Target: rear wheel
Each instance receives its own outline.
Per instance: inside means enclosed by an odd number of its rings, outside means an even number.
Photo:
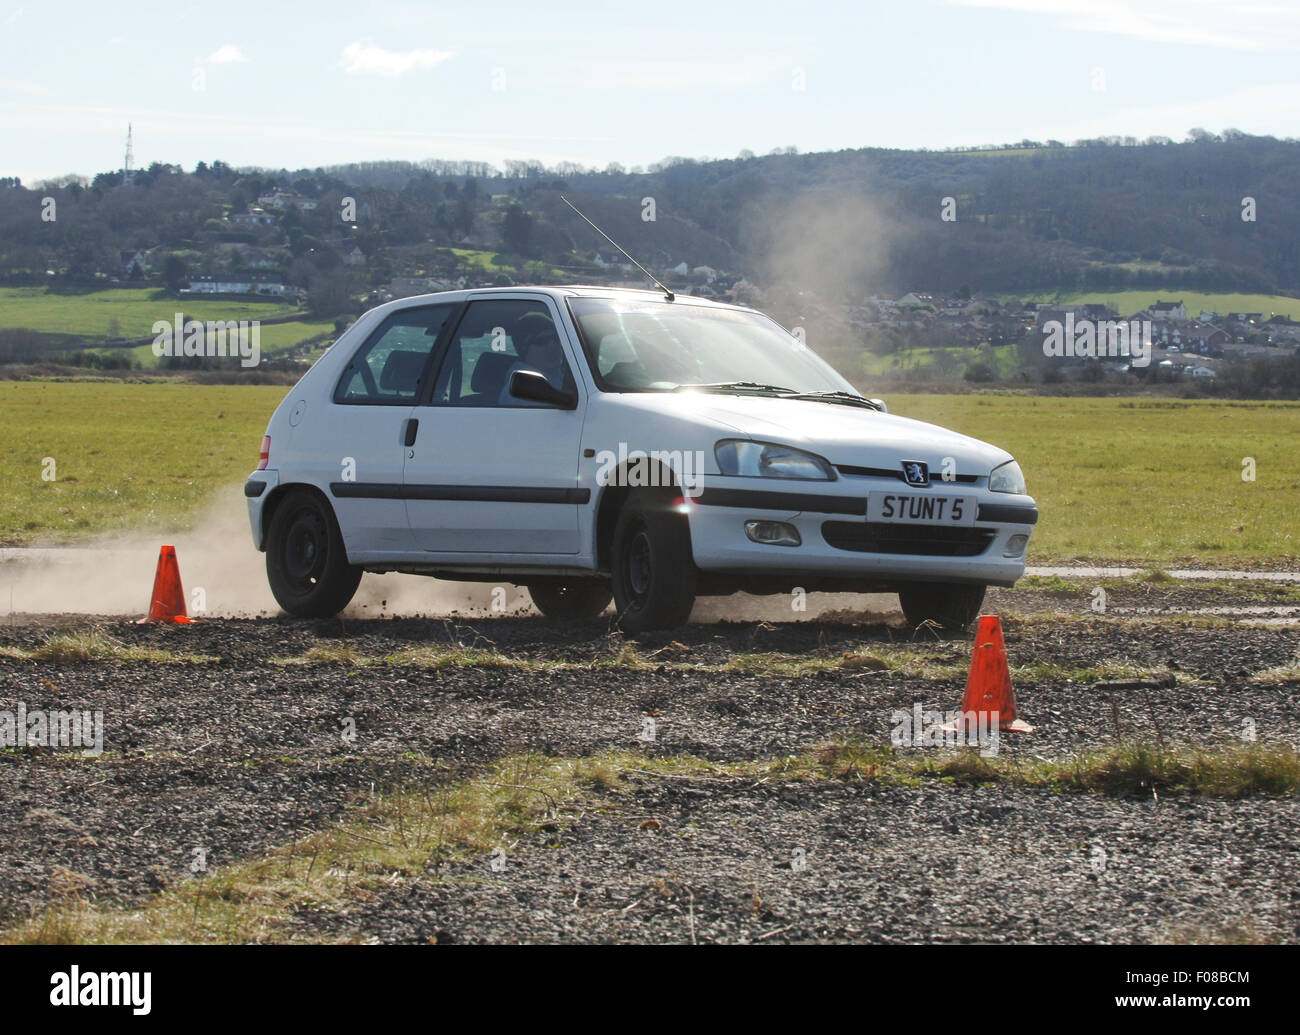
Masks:
[[[950,631],[965,631],[978,616],[986,593],[986,587],[982,585],[931,583],[917,583],[899,590],[900,606],[909,625],[918,626],[929,620]]]
[[[605,582],[594,579],[532,581],[526,586],[535,606],[545,617],[575,620],[589,620],[597,617],[604,612],[613,597],[610,586]]]
[[[353,597],[361,579],[362,569],[348,564],[342,537],[332,510],[322,498],[309,490],[293,490],[281,502],[273,515],[268,533],[266,563],[269,583],[276,600],[285,611],[299,617],[330,617],[344,609]]]
[[[677,628],[687,622],[695,600],[696,572],[691,551],[689,528],[685,517],[671,509],[672,496],[662,493],[634,492],[624,505],[615,527],[612,545],[613,593],[621,629],[630,633]]]

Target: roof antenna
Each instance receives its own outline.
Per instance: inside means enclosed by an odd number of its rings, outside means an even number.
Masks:
[[[657,287],[663,292],[667,301],[674,301],[675,294],[653,275],[607,234],[602,230],[566,198],[561,194],[561,199],[567,205],[630,261]]]

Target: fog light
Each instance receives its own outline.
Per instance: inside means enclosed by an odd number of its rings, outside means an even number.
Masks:
[[[797,529],[791,524],[784,522],[749,520],[745,522],[745,529],[747,536],[751,541],[770,545],[797,546],[801,545],[801,538]]]
[[[1017,534],[1008,539],[1004,552],[1004,556],[1009,557],[1019,556],[1024,551],[1028,541],[1029,536],[1025,534]]]

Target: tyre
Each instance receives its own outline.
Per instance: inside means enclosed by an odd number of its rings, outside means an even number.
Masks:
[[[549,580],[528,583],[526,587],[535,606],[545,617],[575,620],[591,620],[603,613],[613,597],[610,586],[601,580],[593,579],[575,579],[571,580]]]
[[[985,596],[986,587],[982,585],[931,583],[917,583],[899,590],[900,604],[908,624],[915,627],[930,621],[949,631],[965,631],[978,616]]]
[[[672,495],[635,490],[626,501],[616,523],[611,552],[613,593],[620,627],[630,634],[680,627],[688,620],[695,599],[696,575],[686,517],[671,508]]]
[[[285,611],[295,616],[319,618],[336,615],[351,601],[360,581],[363,569],[348,564],[342,537],[332,510],[320,496],[307,490],[293,490],[281,502],[273,515],[268,533],[266,567],[273,596]]]

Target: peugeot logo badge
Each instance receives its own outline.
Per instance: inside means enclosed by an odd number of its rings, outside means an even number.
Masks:
[[[910,486],[921,487],[928,487],[930,483],[927,463],[919,461],[901,461],[904,481]]]

